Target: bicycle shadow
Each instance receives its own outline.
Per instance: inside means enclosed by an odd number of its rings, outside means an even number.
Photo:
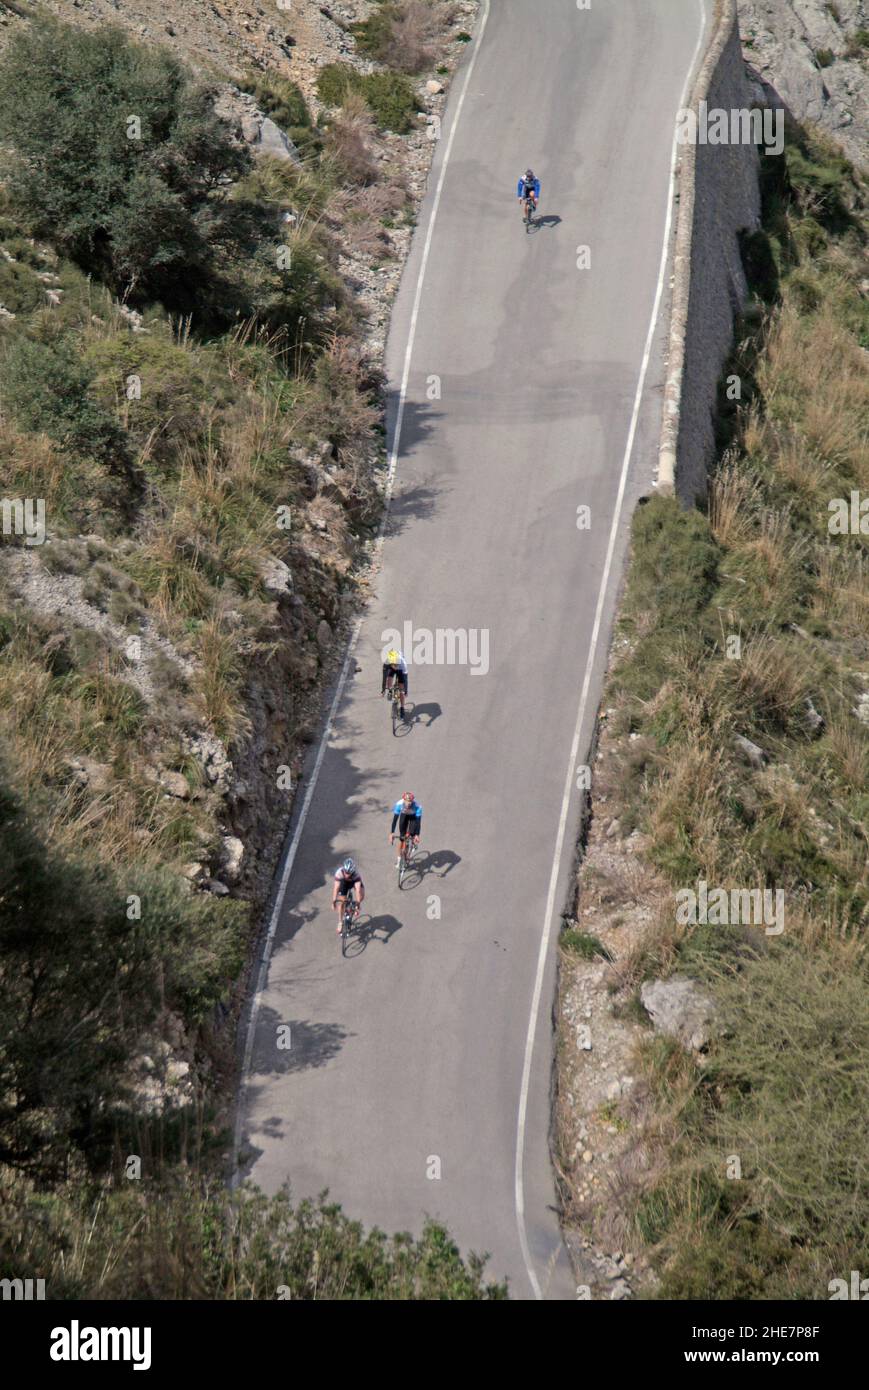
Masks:
[[[529,233],[535,232],[542,229],[547,228],[554,227],[560,224],[562,220],[560,216],[555,214],[549,214],[539,217],[535,217],[528,228]]]
[[[382,914],[375,917],[369,917],[356,926],[348,940],[344,956],[348,958],[362,955],[372,941],[387,945],[394,934],[401,929],[404,924],[390,914]]]
[[[411,864],[405,873],[402,885],[402,891],[417,886],[428,876],[443,878],[461,862],[461,857],[449,850],[427,852],[418,850]]]
[[[427,716],[426,728],[430,728],[434,721],[443,714],[441,705],[436,702],[426,704],[414,705],[412,711],[410,718],[411,725],[418,722],[422,723],[423,716]]]
[[[443,878],[461,862],[461,857],[454,852],[448,850],[432,851],[427,855],[426,866],[426,871]]]

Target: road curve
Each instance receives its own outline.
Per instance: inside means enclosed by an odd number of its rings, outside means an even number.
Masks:
[[[444,1220],[464,1251],[490,1252],[489,1276],[509,1278],[512,1298],[575,1296],[558,1226],[548,1146],[555,936],[570,877],[580,805],[573,772],[589,748],[631,509],[651,485],[660,417],[663,330],[662,259],[668,215],[674,121],[708,21],[709,0],[613,0],[582,12],[569,0],[493,0],[453,86],[414,243],[396,303],[387,350],[390,441],[400,413],[396,480],[377,581],[321,746],[306,772],[317,782],[297,818],[249,1016],[237,1121],[241,1173],[271,1193],[288,1179],[296,1199],[327,1187],[350,1215],[388,1230],[419,1230],[426,1212]],[[379,688],[383,635],[409,622],[415,632],[468,631],[474,664],[413,664],[409,675],[415,717],[406,736],[393,739]],[[333,867],[349,851],[364,870],[371,935],[342,960],[328,904]],[[424,805],[422,871],[399,892],[387,841],[389,805],[408,787]],[[542,180],[541,227],[526,236],[515,203],[515,181],[529,160]],[[290,1024],[292,1047],[277,1048],[277,1025]],[[590,247],[591,268],[577,268],[578,247]],[[578,526],[579,507],[589,508],[589,527]]]

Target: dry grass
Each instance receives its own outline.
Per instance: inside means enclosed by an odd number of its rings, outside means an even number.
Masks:
[[[813,674],[807,664],[804,649],[792,641],[767,633],[761,633],[743,642],[741,660],[727,663],[741,708],[753,712],[757,720],[786,726],[792,721],[802,717],[803,702],[813,691]]]
[[[827,306],[809,320],[799,314],[788,301],[774,321],[757,377],[772,421],[789,425],[798,419],[805,444],[805,453],[835,467],[850,470],[856,477],[869,481],[869,376],[860,347]]]
[[[726,454],[710,483],[709,496],[709,516],[712,533],[721,546],[730,547],[744,542],[750,538],[754,531],[754,518],[761,501],[761,486],[759,480],[748,470],[739,464],[733,452]]]
[[[350,91],[339,112],[330,125],[327,143],[328,154],[340,175],[352,185],[368,185],[374,182],[377,176],[377,167],[372,150],[376,128],[374,119],[364,97],[358,92]]]
[[[817,577],[812,599],[812,611],[817,617],[834,624],[846,639],[863,641],[869,628],[869,571],[863,550],[843,549],[829,542],[818,549],[816,563]]]
[[[832,754],[838,775],[850,785],[857,788],[869,787],[869,729],[850,718],[846,720],[841,714],[832,723],[827,733],[827,744]]]
[[[432,66],[437,56],[438,39],[453,17],[454,7],[435,0],[404,0],[392,24],[389,38],[381,49],[380,58],[388,66],[412,75]]]

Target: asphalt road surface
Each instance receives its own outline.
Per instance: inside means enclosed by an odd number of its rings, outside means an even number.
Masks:
[[[511,1297],[576,1297],[557,1219],[549,1143],[556,938],[574,861],[581,798],[575,772],[588,755],[632,508],[651,489],[659,430],[667,272],[662,275],[675,119],[708,17],[706,0],[612,0],[581,12],[571,0],[492,0],[453,86],[415,239],[394,312],[387,353],[390,442],[400,413],[396,482],[377,580],[316,765],[316,784],[294,828],[253,1007],[238,1120],[242,1172],[270,1193],[289,1179],[295,1199],[327,1189],[351,1216],[386,1229],[419,1231],[426,1213],[443,1220],[464,1251],[490,1252],[489,1277],[509,1277]],[[366,881],[365,932],[343,960],[329,907],[332,872],[347,852],[356,856]],[[391,803],[410,788],[424,807],[420,866],[399,892],[388,837]],[[394,738],[380,690],[381,650],[396,628],[411,664],[409,729]],[[538,227],[524,231],[514,187],[529,161],[543,183]],[[277,1047],[278,1024],[291,1026],[290,1050]]]

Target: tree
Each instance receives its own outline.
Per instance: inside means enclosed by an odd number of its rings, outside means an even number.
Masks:
[[[5,170],[12,200],[32,222],[33,231],[133,303],[157,299],[173,310],[193,311],[213,284],[221,254],[232,250],[237,240],[229,191],[234,180],[250,169],[250,155],[232,141],[228,127],[215,116],[209,90],[193,85],[182,66],[162,49],[147,49],[131,42],[122,29],[109,27],[86,32],[44,17],[14,36],[0,63],[0,138],[9,149]]]

